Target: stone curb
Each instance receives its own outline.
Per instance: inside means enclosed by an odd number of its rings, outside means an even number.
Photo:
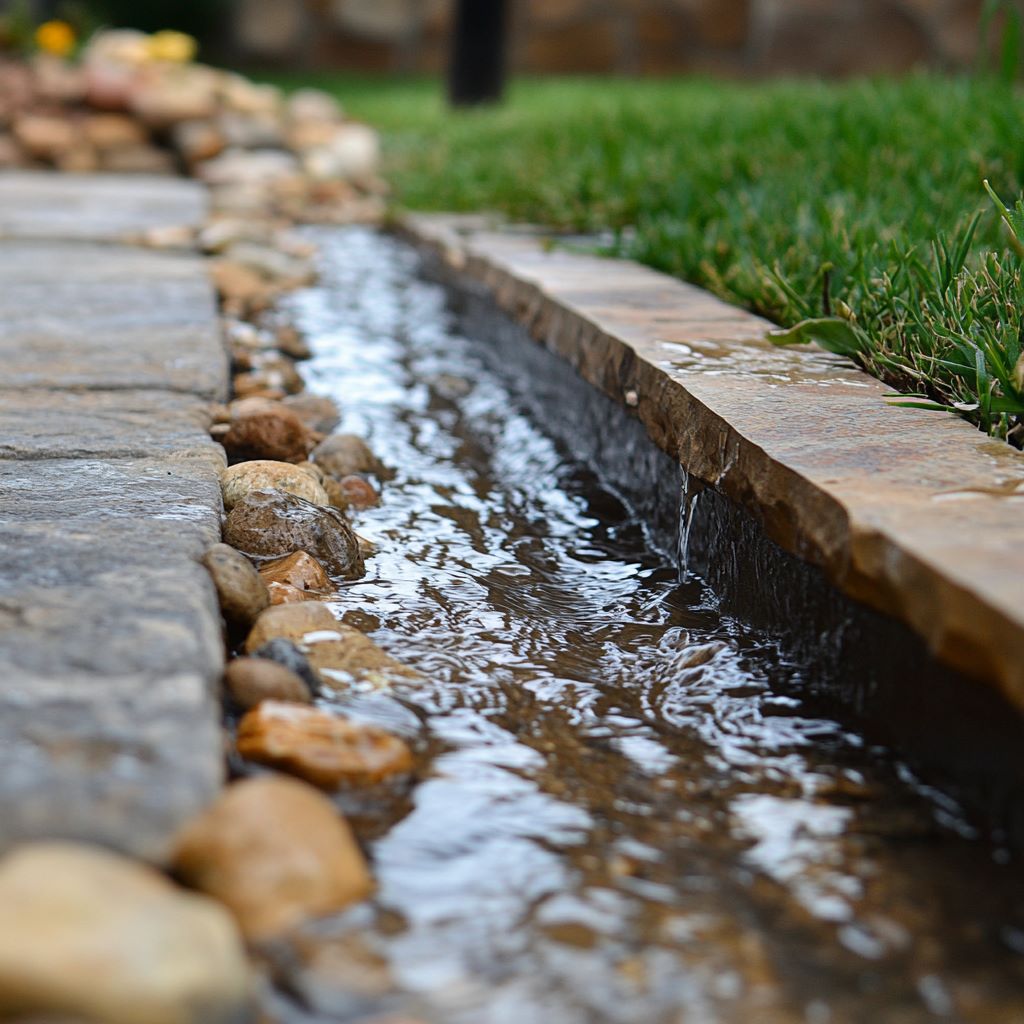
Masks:
[[[487,290],[502,310],[527,327],[535,339],[570,362],[585,380],[634,412],[656,444],[694,477],[712,486],[752,514],[780,547],[821,568],[832,583],[851,597],[904,622],[948,665],[994,685],[1020,710],[1024,703],[1024,457],[951,415],[891,407],[892,390],[847,363],[818,349],[777,349],[764,337],[771,323],[720,301],[705,291],[632,262],[549,249],[535,231],[495,231],[478,218],[417,214],[403,220],[401,231],[414,242],[440,256],[453,271]]]
[[[225,658],[219,609],[210,579],[198,562],[206,547],[220,540],[222,448],[210,439],[210,402],[226,400],[228,369],[215,297],[202,256],[185,248],[170,252],[129,244],[156,230],[186,238],[204,221],[207,199],[203,186],[171,178],[3,174],[0,183],[0,465],[0,664],[0,849],[33,838],[65,838],[95,842],[162,862],[178,829],[220,792],[224,771],[218,688]]]

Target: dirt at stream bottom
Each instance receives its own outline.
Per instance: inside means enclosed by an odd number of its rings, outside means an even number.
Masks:
[[[798,698],[798,681],[770,642],[721,616],[698,582],[679,585],[671,563],[655,553],[632,511],[522,410],[530,380],[490,338],[463,338],[442,289],[417,277],[417,256],[399,242],[359,228],[314,231],[321,253],[321,282],[287,300],[315,355],[303,368],[310,389],[334,396],[344,412],[340,430],[361,434],[394,472],[381,507],[357,515],[357,529],[381,545],[364,581],[346,588],[335,609],[426,678],[393,691],[354,694],[335,705],[398,732],[428,752],[430,768],[405,801],[384,815],[354,807],[380,888],[371,903],[311,928],[299,946],[276,954],[277,993],[268,999],[269,1017],[293,1022],[378,1020],[381,1012],[445,1024],[692,1024],[700,1022],[1024,1022],[1024,878],[1009,854],[975,838],[949,801],[922,788],[896,760]]]

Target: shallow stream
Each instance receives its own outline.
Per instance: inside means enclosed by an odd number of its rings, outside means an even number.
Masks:
[[[380,886],[373,904],[320,926],[306,958],[281,967],[280,1014],[297,1022],[365,1020],[384,1009],[443,1024],[656,1024],[962,1020],[1024,1023],[1024,880],[1009,853],[974,837],[953,803],[919,785],[900,762],[809,702],[775,642],[724,616],[699,578],[680,583],[674,556],[634,504],[573,453],[571,402],[550,411],[555,434],[534,414],[548,378],[536,355],[486,336],[465,337],[444,289],[418,276],[418,256],[398,241],[359,228],[314,232],[323,254],[320,285],[295,295],[289,308],[316,353],[304,370],[310,390],[335,396],[344,412],[341,430],[362,434],[392,471],[381,508],[359,514],[356,528],[381,546],[363,581],[345,589],[337,610],[429,680],[393,694],[356,694],[341,706],[400,731],[419,745],[426,768],[407,800],[385,818],[359,818]],[[676,489],[661,496],[678,509],[679,485],[652,478],[646,486]]]

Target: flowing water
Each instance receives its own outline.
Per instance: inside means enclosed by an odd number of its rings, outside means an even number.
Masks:
[[[419,277],[417,255],[397,241],[360,228],[313,232],[321,248],[321,284],[294,296],[290,311],[315,348],[305,372],[309,386],[340,401],[344,431],[362,434],[393,472],[380,508],[358,515],[357,529],[380,545],[364,580],[344,590],[337,612],[422,673],[426,681],[392,694],[356,694],[337,705],[400,732],[416,744],[424,767],[416,786],[384,815],[356,814],[380,887],[372,904],[320,925],[296,961],[280,968],[279,1017],[297,1021],[367,1021],[383,1009],[445,1024],[689,1024],[699,1022],[1024,1021],[1024,886],[1010,853],[974,837],[953,803],[919,785],[898,761],[810,703],[777,643],[724,616],[698,577],[681,573],[643,506],[684,503],[678,476],[648,472],[661,458],[637,446],[626,455],[646,479],[634,503],[576,453],[589,450],[585,387],[538,418],[538,397],[562,371],[519,343],[465,335],[443,289]],[[597,414],[625,439],[631,426],[608,402]]]

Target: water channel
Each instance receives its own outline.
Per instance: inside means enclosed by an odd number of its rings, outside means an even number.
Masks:
[[[392,471],[381,508],[358,514],[357,530],[380,545],[364,580],[346,588],[335,609],[427,680],[388,694],[354,694],[337,705],[400,732],[417,745],[425,769],[410,794],[384,811],[352,807],[380,886],[372,904],[318,926],[307,957],[280,965],[276,1013],[295,1022],[366,1020],[385,1011],[439,1024],[640,1024],[1024,1021],[1024,880],[1012,854],[974,833],[952,800],[921,785],[900,761],[808,696],[779,642],[727,615],[699,576],[681,577],[666,521],[680,509],[680,481],[658,468],[664,458],[622,426],[622,459],[637,469],[636,495],[627,495],[587,458],[595,415],[615,434],[622,414],[599,396],[565,397],[564,371],[525,338],[498,340],[467,329],[444,289],[420,276],[418,255],[396,239],[357,228],[314,231],[321,253],[321,282],[291,299],[290,311],[315,350],[304,371],[310,389],[338,399],[344,431],[362,434]]]

